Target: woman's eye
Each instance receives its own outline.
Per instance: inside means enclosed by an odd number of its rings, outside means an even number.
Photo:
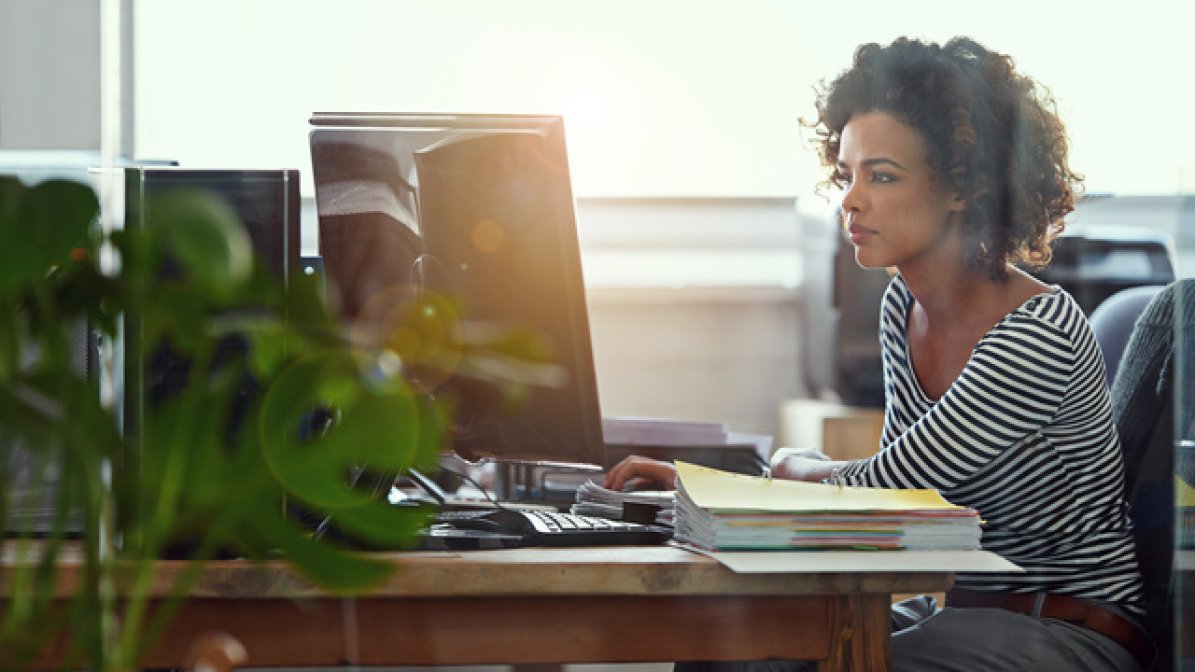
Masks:
[[[835,170],[830,179],[835,183],[841,185],[848,185],[851,181],[851,176],[847,173],[840,170]]]
[[[872,181],[876,183],[883,184],[894,182],[896,179],[894,175],[882,172],[875,172],[872,176]]]

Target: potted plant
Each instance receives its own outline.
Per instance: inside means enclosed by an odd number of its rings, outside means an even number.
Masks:
[[[346,474],[363,468],[389,473],[437,464],[448,409],[413,390],[404,373],[403,352],[349,347],[313,280],[301,276],[284,288],[249,255],[250,244],[231,211],[202,194],[180,192],[155,205],[153,226],[104,234],[96,225],[100,207],[91,187],[63,180],[28,186],[11,177],[0,177],[0,448],[6,457],[0,479],[0,520],[6,521],[4,592],[7,610],[0,616],[0,657],[6,667],[22,668],[50,647],[64,667],[129,671],[169,618],[169,609],[151,611],[147,591],[159,558],[182,557],[196,567],[219,554],[258,559],[281,555],[314,582],[332,591],[359,592],[387,577],[393,565],[314,536],[297,510],[316,520],[334,514],[341,531],[368,544],[393,547],[409,542],[424,519],[420,511],[393,507],[354,487]],[[117,342],[130,315],[145,343],[162,344],[189,362],[185,388],[156,404],[135,433],[126,432],[114,394],[73,360],[70,333],[85,323],[108,347]],[[63,557],[77,553],[80,579],[67,609],[53,598]],[[410,328],[450,318],[450,305],[443,302],[414,308]],[[13,523],[15,511],[42,506],[50,515],[36,528]],[[36,487],[16,487],[13,456],[19,454]],[[198,573],[188,572],[176,587],[179,600]],[[223,346],[230,337],[242,342],[230,357]],[[113,271],[100,267],[106,253],[118,261]],[[256,391],[247,401],[242,393],[247,379]],[[166,260],[181,272],[163,275]]]

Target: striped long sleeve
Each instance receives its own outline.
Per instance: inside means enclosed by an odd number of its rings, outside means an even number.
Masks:
[[[984,521],[982,545],[1026,569],[1025,574],[959,574],[957,584],[974,590],[1047,591],[1120,604],[1136,611],[1141,597],[1141,584],[1123,496],[1123,463],[1098,345],[1078,304],[1061,288],[1034,297],[1005,317],[980,340],[960,376],[940,399],[930,399],[921,388],[911,364],[907,339],[907,317],[914,298],[900,276],[895,276],[882,301],[881,338],[887,405],[881,449],[874,457],[849,463],[842,474],[848,483],[878,487],[939,489],[950,501],[977,509]]]

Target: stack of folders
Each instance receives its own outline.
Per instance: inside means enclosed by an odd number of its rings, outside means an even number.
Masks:
[[[948,503],[936,490],[898,490],[854,487],[763,478],[725,472],[678,461],[675,525],[675,540],[709,550],[977,550],[980,546],[980,518],[975,510]]]
[[[673,491],[636,491],[624,492],[606,488],[588,480],[577,488],[576,501],[569,511],[574,514],[600,517],[611,519],[669,526],[673,526],[676,497]]]

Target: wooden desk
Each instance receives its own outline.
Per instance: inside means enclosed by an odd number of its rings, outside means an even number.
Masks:
[[[572,549],[521,549],[448,553],[428,552],[388,554],[400,569],[388,583],[355,600],[327,595],[296,575],[281,562],[259,565],[238,561],[210,562],[166,634],[144,662],[145,667],[178,667],[195,638],[215,631],[231,634],[247,648],[250,666],[422,665],[517,664],[776,658],[821,660],[821,670],[887,670],[890,656],[889,613],[891,592],[940,592],[953,581],[949,573],[833,573],[833,555],[827,554],[826,573],[786,574],[735,574],[711,559],[677,548],[664,546]],[[155,590],[164,595],[183,564],[162,562]]]

